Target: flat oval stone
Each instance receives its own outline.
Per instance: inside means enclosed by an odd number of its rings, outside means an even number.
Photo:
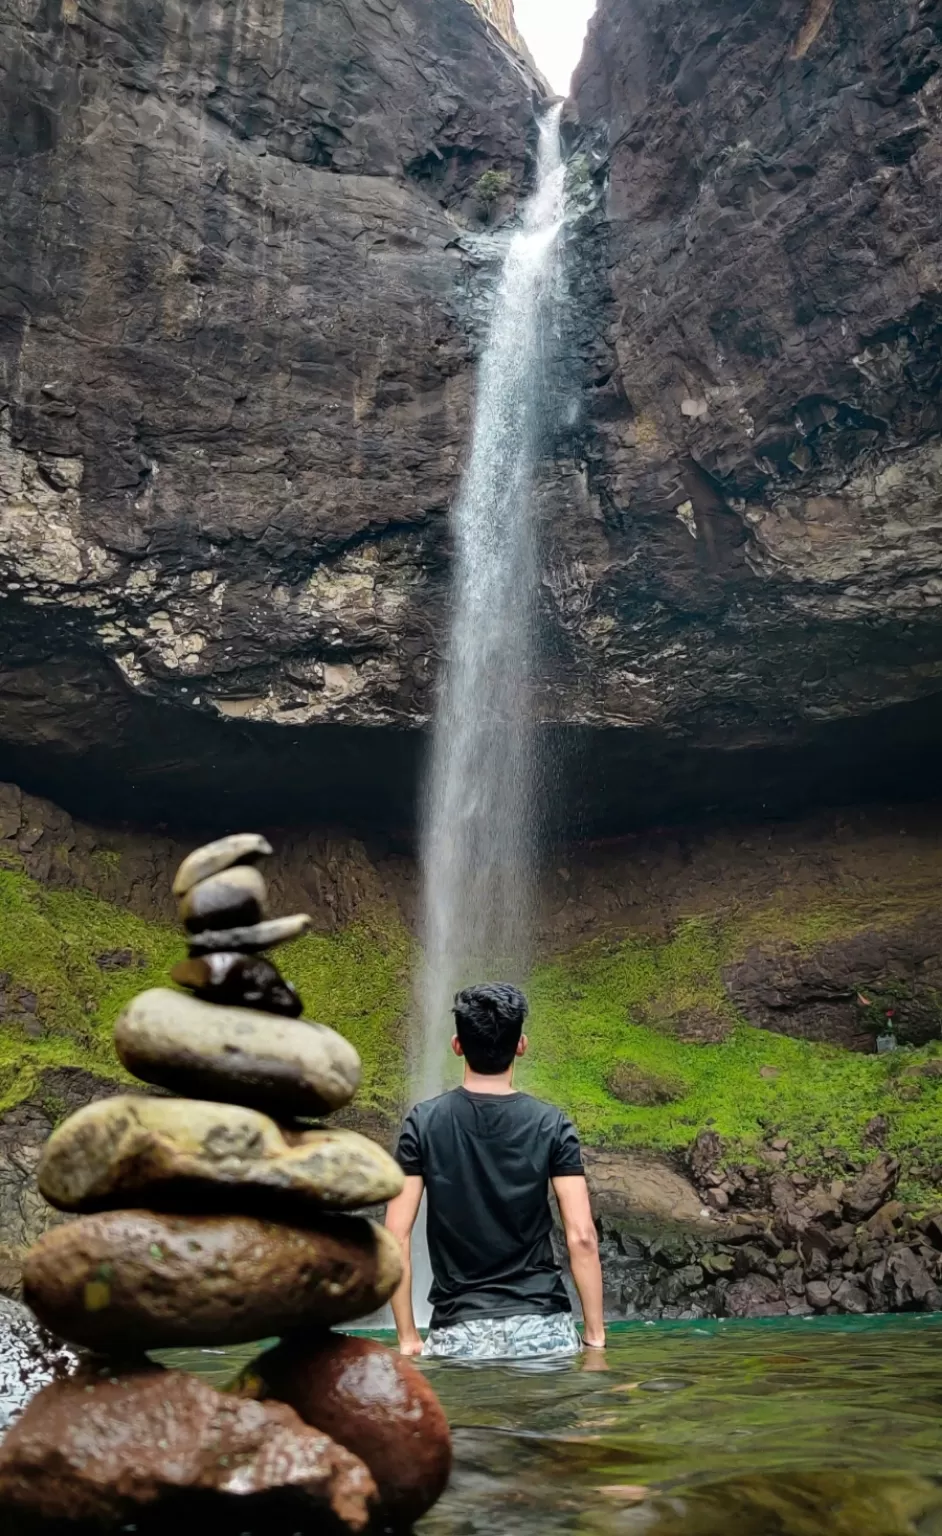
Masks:
[[[296,1018],[303,1012],[303,1004],[294,986],[285,980],[272,962],[262,956],[223,951],[210,953],[202,957],[192,957],[176,965],[171,972],[171,978],[203,1000],[228,1006],[253,1008],[285,1017]]]
[[[136,997],[120,1015],[115,1028],[115,1047],[124,1066],[138,1078],[184,1095],[245,1105],[285,1118],[316,1117],[342,1107],[352,1099],[359,1084],[361,1065],[355,1048],[329,1027],[302,1020],[289,1020],[246,1009],[216,1006],[167,988],[155,988]]]
[[[206,930],[259,924],[267,915],[267,884],[260,872],[251,866],[238,866],[213,876],[194,885],[179,902],[180,917],[188,932],[197,933]]]
[[[0,1499],[4,1531],[27,1529],[71,1530],[81,1520],[81,1530],[131,1526],[172,1500],[162,1530],[180,1530],[180,1517],[201,1516],[200,1528],[217,1536],[247,1531],[252,1523],[268,1532],[304,1529],[365,1529],[376,1497],[375,1485],[365,1465],[322,1433],[309,1428],[287,1405],[246,1401],[225,1396],[192,1375],[146,1366],[116,1375],[112,1367],[44,1388],[0,1445]],[[269,1509],[281,1516],[277,1528],[268,1522]]]
[[[229,1208],[250,1208],[278,1193],[287,1212],[296,1207],[302,1218],[314,1208],[352,1210],[391,1199],[401,1190],[404,1178],[396,1162],[381,1147],[356,1132],[330,1129],[283,1133],[271,1118],[249,1108],[208,1102],[127,1095],[93,1103],[74,1114],[56,1129],[45,1146],[38,1170],[39,1187],[46,1200],[61,1210],[83,1212],[130,1204],[211,1208],[214,1199]]]
[[[250,925],[219,930],[205,930],[190,938],[190,955],[194,956],[223,951],[239,951],[245,953],[256,953],[298,938],[311,928],[311,917],[306,914],[297,914],[269,920]]]
[[[402,1274],[398,1244],[384,1229],[361,1218],[336,1216],[291,1226],[243,1215],[169,1215],[130,1209],[82,1217],[46,1232],[28,1253],[24,1265],[24,1298],[42,1323],[64,1339],[109,1353],[198,1345],[217,1346],[247,1342],[304,1327],[350,1321],[373,1311],[388,1299]]]
[[[268,840],[258,833],[231,835],[214,841],[195,850],[181,863],[174,878],[172,889],[174,895],[181,897],[195,885],[223,870],[242,864],[252,864],[264,857],[271,855],[273,850]]]
[[[297,1338],[262,1355],[245,1373],[242,1388],[289,1403],[303,1419],[349,1449],[368,1466],[378,1486],[383,1522],[407,1530],[435,1504],[447,1486],[452,1462],[452,1442],[447,1418],[430,1384],[414,1365],[375,1341],[328,1333],[309,1339]]]

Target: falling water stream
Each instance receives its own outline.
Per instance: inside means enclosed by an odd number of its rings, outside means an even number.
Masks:
[[[554,108],[541,122],[537,186],[508,249],[479,377],[470,458],[453,515],[456,546],[446,661],[436,712],[422,843],[424,957],[418,982],[419,1030],[412,1071],[412,1099],[430,1098],[444,1087],[452,994],[470,980],[524,979],[529,959],[537,792],[531,688],[538,565],[531,494],[546,394],[547,339],[552,331],[557,291],[559,237],[564,218],[565,174],[560,141],[561,107]],[[417,1313],[425,1321],[428,1272],[420,1232],[415,1242]]]

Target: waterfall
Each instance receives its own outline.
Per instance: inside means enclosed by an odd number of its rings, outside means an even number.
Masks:
[[[556,107],[541,122],[537,186],[507,252],[486,347],[480,365],[470,458],[453,514],[456,545],[445,668],[437,704],[422,837],[423,955],[417,997],[421,1026],[411,1072],[413,1100],[431,1097],[444,1087],[453,993],[470,981],[524,980],[528,966],[533,898],[537,791],[531,687],[538,560],[530,497],[544,405],[546,344],[557,286],[557,252],[564,215],[565,175],[560,142],[561,107]],[[425,1310],[420,1255],[421,1241],[414,1244],[419,1309]]]

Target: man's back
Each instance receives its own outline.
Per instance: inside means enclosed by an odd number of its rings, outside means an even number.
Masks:
[[[428,1243],[435,1280],[430,1297],[434,1307],[433,1328],[442,1328],[467,1319],[567,1312],[571,1309],[552,1249],[549,1179],[583,1173],[579,1142],[572,1124],[559,1110],[523,1093],[488,1094],[460,1088],[417,1106],[406,1119],[397,1153],[404,1173],[423,1177],[428,1199]]]

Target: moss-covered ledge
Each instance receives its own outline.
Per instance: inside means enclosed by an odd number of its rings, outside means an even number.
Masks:
[[[739,916],[682,921],[665,939],[642,935],[598,939],[537,969],[530,982],[532,1049],[519,1074],[522,1085],[565,1106],[590,1144],[649,1149],[679,1159],[701,1128],[716,1129],[734,1157],[754,1157],[771,1137],[789,1141],[789,1161],[802,1158],[811,1170],[827,1166],[823,1154],[836,1149],[854,1159],[873,1155],[867,1131],[878,1116],[885,1121],[885,1146],[900,1158],[903,1169],[901,1193],[909,1202],[936,1204],[942,1179],[942,1040],[887,1055],[865,1054],[752,1027],[736,1009],[723,979],[730,965],[756,945],[788,941],[797,951],[816,952],[822,943],[881,924],[908,923],[913,912],[887,904],[881,912],[846,901],[828,909],[786,910],[777,905]],[[621,1065],[638,1083],[671,1084],[671,1095],[638,1092],[633,1103],[616,1093]]]

